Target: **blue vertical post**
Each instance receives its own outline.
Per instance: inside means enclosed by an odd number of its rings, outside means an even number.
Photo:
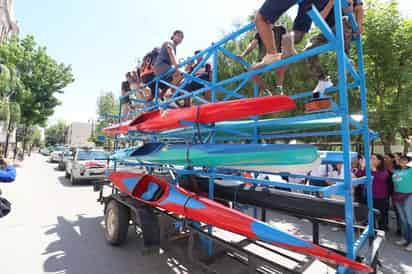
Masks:
[[[367,180],[367,203],[369,211],[368,214],[368,221],[369,237],[374,237],[374,217],[373,208],[372,185],[372,179],[370,161],[370,133],[368,125],[367,93],[365,79],[364,67],[363,58],[362,39],[359,34],[356,38],[356,45],[357,51],[359,72],[360,84],[360,90],[361,106],[363,118],[363,122],[362,126],[364,147],[365,163],[365,169]]]
[[[214,177],[215,171],[213,168],[212,173],[212,174],[209,179],[209,189],[208,198],[213,201],[214,199]],[[212,256],[213,250],[213,244],[212,240],[209,239],[207,243],[207,250],[208,256]],[[208,228],[208,232],[211,236],[213,229],[213,227],[209,225]]]
[[[214,49],[213,57],[212,76],[212,88],[211,93],[212,91],[211,102],[216,102],[217,100],[217,90],[215,86],[218,80],[218,50],[216,49]],[[214,142],[215,144],[215,136],[216,135],[212,134],[210,139],[209,142],[213,144]]]
[[[349,119],[349,112],[347,90],[347,83],[345,57],[344,38],[344,33],[342,19],[342,7],[341,0],[334,0],[334,10],[335,18],[336,36],[337,40],[335,44],[338,68],[338,84],[339,96],[340,114],[342,118],[342,139],[343,147],[344,169],[344,187],[345,209],[346,235],[346,243],[347,257],[351,259],[355,259],[354,248],[354,238],[353,217],[352,184],[351,175],[350,144]]]

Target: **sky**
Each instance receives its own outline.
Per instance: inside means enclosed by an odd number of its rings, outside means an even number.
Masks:
[[[185,36],[184,41],[178,48],[178,57],[184,58],[192,55],[194,50],[208,47],[213,41],[217,41],[233,29],[233,24],[242,22],[263,4],[264,0],[209,0],[205,1],[193,0],[113,0],[14,0],[14,11],[22,35],[34,35],[39,45],[46,46],[49,54],[58,61],[72,66],[75,82],[64,89],[64,94],[57,96],[63,104],[56,108],[53,116],[49,118],[49,123],[53,123],[60,119],[70,122],[85,122],[96,118],[96,99],[104,91],[112,91],[116,94],[120,95],[120,86],[126,72],[132,70],[138,58],[142,57],[154,47],[159,46],[168,39],[175,29],[183,29]],[[412,16],[412,0],[400,0],[400,9],[404,14]]]

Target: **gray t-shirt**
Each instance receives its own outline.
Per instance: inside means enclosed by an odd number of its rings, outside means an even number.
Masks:
[[[159,75],[170,69],[172,63],[169,56],[168,51],[168,47],[172,48],[175,54],[176,54],[176,46],[172,41],[168,41],[163,44],[161,48],[158,56],[156,59],[154,66],[154,70],[156,75]]]

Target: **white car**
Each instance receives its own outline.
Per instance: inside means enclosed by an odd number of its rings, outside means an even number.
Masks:
[[[50,162],[53,163],[58,163],[60,161],[61,157],[62,154],[65,149],[63,146],[57,146],[59,147],[55,147],[53,151],[51,152],[50,157]]]
[[[90,149],[77,149],[72,158],[66,162],[66,178],[70,178],[71,183],[75,184],[80,181],[87,180],[104,180],[109,154],[102,150]]]

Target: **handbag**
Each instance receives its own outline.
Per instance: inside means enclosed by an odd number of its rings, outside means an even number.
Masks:
[[[7,215],[11,210],[11,203],[6,199],[2,197],[0,197],[0,218],[1,218]]]

